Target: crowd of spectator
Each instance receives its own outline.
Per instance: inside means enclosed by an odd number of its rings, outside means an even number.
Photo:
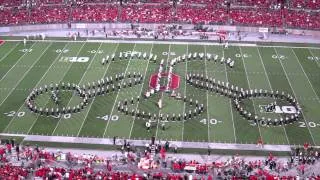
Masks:
[[[195,160],[187,160],[166,155],[167,151],[173,151],[168,141],[164,144],[147,144],[143,151],[127,141],[120,144],[121,155],[101,156],[95,155],[88,151],[88,153],[80,154],[69,152],[63,152],[59,150],[53,152],[36,146],[23,146],[15,143],[14,140],[2,140],[0,147],[0,177],[4,179],[31,179],[35,178],[46,179],[66,179],[70,180],[77,179],[151,179],[166,179],[170,180],[195,179],[260,179],[300,179],[298,178],[320,179],[319,175],[315,173],[304,176],[305,170],[317,172],[315,164],[319,162],[320,155],[318,151],[309,147],[305,148],[298,148],[292,151],[291,157],[286,161],[280,160],[270,153],[264,160],[260,159],[252,160],[248,161],[237,155],[233,156],[226,160],[219,160],[206,162],[199,162]],[[286,172],[293,169],[297,172],[293,175],[282,175]],[[149,160],[145,167],[140,166],[142,160]],[[152,166],[155,164],[159,166]]]
[[[188,0],[177,1],[177,3],[172,3],[172,1],[162,0],[140,1],[124,1],[120,4],[118,1],[106,0],[98,0],[92,1],[84,0],[78,1],[72,0],[68,1],[60,0],[42,0],[32,1],[32,6],[28,6],[20,0],[0,0],[0,25],[34,24],[49,23],[88,22],[110,22],[153,23],[181,23],[204,24],[224,24],[254,26],[283,27],[309,29],[320,29],[320,11],[320,0],[292,0],[288,3],[280,0],[261,0],[257,1],[249,0],[234,0],[229,3],[219,0],[198,0],[194,1]]]

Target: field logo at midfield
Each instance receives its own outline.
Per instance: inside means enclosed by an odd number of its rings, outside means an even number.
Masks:
[[[297,113],[297,109],[293,106],[280,106],[276,105],[274,111],[269,112],[265,111],[265,109],[266,105],[259,105],[260,111],[260,112],[267,113],[271,113],[286,114],[293,114]]]
[[[88,57],[68,57],[62,56],[59,61],[60,62],[74,62],[85,63],[89,61],[91,59]]]

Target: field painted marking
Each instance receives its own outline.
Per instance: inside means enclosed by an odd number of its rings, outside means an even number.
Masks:
[[[38,115],[36,119],[29,129],[27,133],[28,134],[29,134],[33,127],[36,123],[38,121],[39,115]],[[63,80],[65,76],[68,72],[71,67],[72,67],[72,63],[71,63],[68,68],[65,72],[65,73],[61,79],[60,79],[59,83]],[[77,53],[78,54],[79,54],[86,43],[83,43],[83,44]],[[45,102],[47,103],[45,104],[47,104],[49,100]],[[38,83],[39,83],[42,81],[40,80]],[[42,79],[44,77],[43,75]],[[50,67],[49,69],[51,69]]]
[[[83,79],[87,73],[88,70],[91,66],[93,62],[94,61],[97,54],[98,53],[94,54],[94,55],[91,61],[87,67],[87,68],[84,73],[83,73],[81,78],[78,84],[81,84],[83,80]],[[61,117],[58,121],[58,122],[55,127],[51,135],[53,135],[60,123],[62,118]],[[72,98],[73,97],[71,97],[68,102],[66,107],[70,106],[70,105]],[[101,42],[98,49],[101,49],[99,48],[103,45],[102,44]],[[91,107],[92,104],[88,105]],[[79,55],[80,50],[78,53]]]
[[[119,39],[115,40],[92,40],[88,39],[90,40],[79,41],[81,40],[76,41],[66,40],[28,40],[31,42],[78,42],[97,43],[132,43],[132,40],[123,40]],[[262,47],[281,48],[299,48],[306,49],[304,48],[315,49],[320,49],[320,47],[316,47],[296,46],[287,46],[273,45],[275,46],[269,45],[261,45],[253,43],[229,43],[229,47],[231,46],[235,46],[254,47]],[[134,39],[135,43],[140,44],[152,43],[155,44],[171,44],[184,45],[189,43],[190,42],[179,41],[177,40],[173,42],[174,41],[157,41],[149,40],[151,41],[145,40]],[[210,45],[221,46],[221,44],[220,43],[206,42],[192,42],[192,44],[197,45]],[[22,41],[20,40],[5,40],[8,41]],[[279,44],[284,43],[282,42],[278,42]]]
[[[235,126],[233,112],[232,107],[232,103],[230,98],[229,100],[230,110],[232,122],[233,124],[233,130],[235,142],[236,144],[237,140],[236,131]],[[224,63],[225,74],[227,82],[229,82],[228,74],[227,69],[226,63],[225,65]],[[224,58],[224,49],[222,49],[222,52]]]
[[[25,53],[21,56],[20,57],[17,61],[6,73],[0,80],[0,82],[4,79],[9,72],[22,60],[20,59],[24,59],[22,58],[27,54],[29,53]],[[32,47],[37,43],[35,43],[33,44],[32,45],[31,47]]]
[[[262,66],[264,70],[265,76],[267,79],[267,80],[270,90],[273,90],[272,87],[269,77],[265,68],[265,65],[262,59],[259,48],[256,48],[259,56],[259,58],[262,64]],[[287,143],[290,144],[290,143],[286,130],[284,126],[282,126],[286,137]]]
[[[207,55],[206,57],[207,51],[205,44],[203,47],[204,47],[205,55],[205,61],[204,59],[205,63],[205,73],[206,77],[208,77],[207,68]],[[209,105],[208,100],[209,102],[208,95],[208,90],[206,90],[207,107],[207,117],[208,121],[210,119],[209,114]],[[208,123],[208,128],[207,126],[208,130],[208,142],[211,142],[210,137],[210,123]]]
[[[57,60],[59,56],[59,54],[52,63],[44,74],[37,83],[35,87],[37,87],[45,76],[49,71],[52,66],[55,62],[56,60],[57,62]],[[10,127],[12,123],[14,120],[14,118],[12,118],[9,123],[6,127],[3,132],[6,132],[8,127]],[[20,107],[19,107],[18,111],[21,111],[23,106],[24,106],[24,101]],[[67,43],[65,46],[66,48]]]
[[[291,84],[290,80],[284,67],[282,63],[282,61],[279,61],[284,72],[286,76],[288,82],[290,86],[295,97],[296,97],[296,93],[295,93],[292,85]],[[312,139],[314,145],[316,145],[315,140],[312,133],[311,132],[310,128],[309,127],[308,125],[307,127],[309,132]],[[301,111],[302,113],[303,118],[306,124],[307,124],[307,120],[306,119],[303,111]],[[278,54],[277,50],[274,48],[275,52]]]
[[[304,122],[297,122],[300,124],[299,127],[305,128],[307,125],[312,128],[319,127],[320,127],[320,123],[316,123],[311,121],[310,120],[306,126],[306,123]]]
[[[183,119],[182,124],[183,122],[182,127],[182,142],[184,138],[184,122],[185,122]],[[188,71],[187,71],[188,69],[187,60],[185,60],[186,65],[185,66],[185,78],[187,75]],[[183,96],[186,96],[186,90],[187,84],[185,81],[185,85],[184,92]],[[182,112],[183,116],[185,112],[186,102],[184,102],[183,113]],[[188,52],[189,50],[189,44],[187,44],[186,53],[186,54],[190,53]]]
[[[88,106],[88,109],[84,119],[81,125],[77,134],[77,136],[78,138],[81,132],[81,128],[82,129],[86,121],[88,115],[91,109],[92,104],[95,102],[95,98],[94,98],[91,103],[90,106],[89,108]],[[108,65],[104,73],[103,78],[104,78],[107,73],[111,63],[108,63]],[[119,42],[116,47],[114,49],[113,53],[115,54],[117,51],[119,46]],[[112,114],[108,115],[112,118],[113,116]]]
[[[293,50],[294,49],[291,49],[294,55],[295,55],[295,59],[296,59],[298,63],[306,78],[310,86],[313,91],[313,92],[319,103],[320,103],[320,100],[311,82],[310,81],[310,80],[305,71],[303,67],[300,62],[300,60],[296,54]]]
[[[243,62],[244,69],[246,74],[246,78],[247,80],[249,89],[251,89],[250,81],[249,80],[247,71],[244,59],[243,58],[242,56],[241,58]],[[260,136],[260,137],[263,141],[263,137],[261,132],[260,123],[257,123],[258,128]],[[253,109],[254,107],[255,114],[257,114],[256,106],[254,100],[251,100],[253,104]],[[240,46],[239,48],[241,55],[242,53],[242,51]]]
[[[167,72],[168,66],[168,61],[170,57],[171,51],[171,45],[170,43],[169,48],[168,52],[169,52],[167,56],[166,64],[166,68],[165,68],[164,72]],[[157,136],[160,122],[160,118],[158,118],[156,131],[155,137],[157,140]],[[161,109],[160,108],[158,115],[158,117],[159,117],[161,113]],[[164,93],[162,91],[161,94],[161,100],[162,98]],[[166,84],[167,79],[166,78],[164,83]]]
[[[145,81],[149,80],[146,78],[146,76],[150,60],[148,60],[147,65],[145,70],[144,75],[143,77],[145,78],[141,86],[140,92],[139,95],[140,96],[142,92],[144,85]],[[130,127],[129,139],[131,139],[132,131],[133,131],[134,123],[136,119],[136,116],[134,116],[132,122],[131,129]],[[152,44],[152,46],[150,50],[149,54],[151,54],[153,50],[154,44]],[[137,111],[139,103],[139,100],[136,104],[135,112],[136,111]]]
[[[1,106],[11,94],[14,90],[20,83],[32,68],[39,60],[48,49],[52,44],[52,42],[41,54],[31,66],[29,69],[28,67],[28,69],[18,81],[16,84],[4,99],[0,104],[0,108]],[[7,74],[14,66],[6,73]],[[18,61],[19,61],[22,59],[20,58]],[[25,55],[24,53],[23,57]]]
[[[20,43],[16,43],[16,45],[9,50],[0,60],[0,62],[6,58],[7,58],[8,55],[21,43],[19,42]]]
[[[117,105],[117,100],[120,92],[119,92],[121,89],[117,92],[117,95],[112,108],[110,114],[111,115],[113,115],[113,113],[116,103]],[[127,66],[124,73],[126,75],[129,65],[133,57],[131,55],[129,61],[127,64]],[[111,121],[108,121],[106,126],[102,137],[104,138],[107,131],[107,129],[109,125],[109,122]],[[135,43],[132,51],[134,51],[135,48],[137,44]],[[122,79],[120,83],[124,82],[123,81],[123,79]]]
[[[307,50],[310,52],[313,57],[317,57],[318,59],[318,56],[315,56],[311,50],[309,49]],[[320,61],[315,61],[319,68],[320,68]],[[319,59],[320,59],[320,58],[319,57]]]

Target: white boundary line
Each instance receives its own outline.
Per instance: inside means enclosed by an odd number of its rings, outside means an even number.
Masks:
[[[143,44],[147,43],[160,44],[182,44],[180,45],[191,43],[195,45],[214,45],[219,46],[222,44],[215,42],[204,42],[182,41],[184,40],[178,41],[180,40],[172,41],[162,41],[142,40],[137,39],[125,40],[118,39],[112,40],[92,40],[88,39],[90,40],[81,41],[61,40],[31,40],[29,41],[40,42],[78,42],[97,43],[132,43],[133,41],[138,44],[142,43]],[[314,49],[320,49],[320,47],[314,47],[294,46],[284,46],[274,45],[276,46],[268,45],[259,45],[255,43],[229,43],[229,46],[239,46],[258,47],[262,47],[289,48],[300,48],[305,49],[303,48]],[[5,40],[8,41],[22,41],[20,40]],[[275,43],[288,43],[286,42],[272,42]]]
[[[39,116],[38,114],[37,118],[29,129],[27,133],[28,134],[29,134],[33,127],[36,123],[38,120]],[[72,63],[70,63],[70,64],[67,71],[65,71],[65,73],[62,78],[61,78],[59,82],[61,82],[64,78],[65,76],[72,66]],[[87,43],[83,43],[83,44],[77,53],[77,57],[78,55],[82,49],[84,45],[85,44]],[[46,105],[48,102],[47,100]]]
[[[294,53],[293,49],[291,49],[293,53],[295,56],[295,58],[300,66],[300,67],[309,83],[310,86],[313,91],[313,92],[319,103],[320,103],[320,100],[311,82],[310,81],[310,80],[307,75],[303,67],[300,62],[300,60],[297,56],[295,52]]]
[[[151,60],[148,60],[146,68],[144,74],[144,78],[140,91],[139,96],[141,95],[144,85],[145,81],[147,80],[146,76],[148,68],[150,61]],[[136,117],[135,115],[132,119],[132,124],[130,129],[129,138],[130,140],[131,138],[132,132],[134,125],[135,119],[136,121]],[[153,43],[152,46],[150,50],[149,54],[152,53],[154,45]],[[135,110],[136,112],[139,106],[139,102],[137,102]]]
[[[240,52],[242,61],[243,61],[243,64],[246,75],[246,77],[248,84],[249,89],[251,90],[251,87],[250,82],[248,76],[247,70],[245,64],[245,60],[243,58],[243,54],[240,46],[239,48]],[[264,139],[261,132],[260,123],[257,123],[258,128],[260,136],[260,138],[263,140]],[[257,114],[256,107],[254,100],[251,100],[253,104],[254,108],[253,106],[255,113],[256,114]]]
[[[259,58],[262,64],[265,74],[265,75],[267,79],[270,90],[273,90],[272,87],[269,77],[265,68],[265,65],[262,59],[259,48],[256,48],[259,56]],[[286,137],[287,142],[290,146],[290,142],[285,128],[285,125],[282,126]]]
[[[95,58],[98,53],[96,52],[92,58],[91,62],[90,62],[85,71],[82,75],[81,79],[80,80],[77,84],[80,85],[82,83],[83,79],[87,73],[89,68],[90,68],[92,64],[95,59]],[[53,131],[51,135],[53,135],[56,130],[58,127],[63,118],[62,116],[61,116]],[[68,104],[70,104],[73,98],[73,97],[72,95],[66,107],[71,106]],[[98,51],[99,51],[102,45],[102,44],[101,42],[97,50]],[[79,54],[81,51],[78,52],[78,53]],[[91,103],[90,106],[91,108]],[[82,51],[82,48],[81,49]]]
[[[30,52],[26,52],[22,55],[21,55],[14,65],[12,65],[12,66],[0,80],[0,82],[4,79],[9,72],[21,61],[21,58],[22,60],[24,56]],[[33,43],[35,44],[31,44],[33,45],[28,48],[29,49],[30,49],[36,44],[38,43]],[[30,53],[32,53],[31,51]]]
[[[95,99],[94,97],[90,105],[89,106],[86,114],[83,121],[77,134],[77,136],[78,138],[81,132],[81,128],[82,129],[84,124],[86,121],[88,115],[91,109],[91,107],[95,100]],[[108,65],[104,73],[103,78],[104,78],[107,73],[111,63],[112,62],[108,63]],[[118,49],[119,45],[118,43],[113,52],[114,53],[116,53]],[[52,134],[54,134],[53,132]]]
[[[315,140],[311,131],[308,124],[306,118],[305,120],[305,116],[303,112],[304,111],[301,111],[303,116],[303,118],[306,124],[306,128],[307,127],[311,137],[314,145],[316,145]],[[293,91],[295,97],[297,97],[292,86],[289,78],[286,72],[281,60],[279,60],[279,61],[284,72],[286,76],[288,82],[292,90],[292,93]],[[276,49],[274,48],[275,51],[278,57],[279,57],[279,55]]]
[[[229,104],[230,108],[231,118],[233,125],[233,130],[235,142],[236,144],[237,140],[236,131],[235,126],[233,112],[231,99],[229,99]],[[229,82],[228,74],[226,64],[224,64],[225,71],[226,81]],[[224,50],[222,46],[222,55],[224,58]]]
[[[167,57],[166,64],[165,72],[167,72],[168,64],[168,60],[170,59],[171,53],[171,44],[170,44],[168,49],[168,53]],[[157,126],[155,137],[157,140],[158,130],[159,129],[158,126],[159,127],[160,119],[161,118],[158,118],[157,125]],[[158,117],[159,117],[161,113],[161,108],[158,113]],[[163,96],[163,92],[161,92],[161,100]]]
[[[10,49],[11,50],[7,52],[0,60],[1,63],[5,58],[7,58],[10,53],[20,44],[20,42],[18,43],[13,47]]]
[[[112,108],[111,113],[110,111],[110,116],[112,116],[116,103],[117,105],[117,100],[121,90],[120,88],[117,93],[117,95]],[[124,72],[125,75],[125,77],[129,66],[132,59],[132,56],[131,56],[128,63],[127,64],[126,68]],[[102,138],[104,138],[106,134],[109,124],[110,120],[108,121],[103,134]],[[133,52],[137,44],[135,43],[133,48],[132,51]],[[124,80],[121,80],[121,84],[122,82]]]
[[[37,87],[49,71],[53,65],[58,59],[62,53],[61,53],[58,55],[57,56],[51,64],[43,75],[40,79],[35,86],[36,87]],[[13,121],[14,121],[15,117],[12,117],[9,123],[6,127],[3,132],[6,132],[7,128],[9,128]],[[24,106],[24,101],[21,106],[19,108],[17,112],[20,112],[23,106]],[[67,45],[68,44],[67,42],[63,48],[64,49]],[[37,120],[36,118],[35,122]],[[37,117],[38,119],[38,114]]]
[[[241,144],[219,143],[196,142],[195,142],[170,141],[173,144],[177,144],[181,148],[191,148],[204,149],[208,149],[208,146],[213,149],[232,150],[252,150],[262,152],[278,151],[279,152],[291,152],[291,148],[294,146],[286,145],[265,145],[264,148],[257,147],[256,144]],[[3,136],[24,137],[23,142],[28,141],[52,142],[57,142],[73,144],[74,143],[78,143],[85,144],[90,147],[90,144],[112,145],[113,140],[110,138],[82,138],[78,137],[56,136],[49,136],[35,135],[17,134],[1,133],[0,135]],[[129,140],[137,146],[144,146],[149,140]],[[320,146],[312,146],[315,148],[320,148]]]

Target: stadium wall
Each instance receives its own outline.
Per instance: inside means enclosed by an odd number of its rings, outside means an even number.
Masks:
[[[14,26],[0,27],[0,33],[12,33],[12,34],[23,31],[37,31],[56,30],[60,30],[65,29],[63,30],[71,29],[75,30],[80,29],[78,30],[89,29],[98,29],[105,28],[109,30],[126,29],[131,29],[131,23],[72,23],[70,27],[66,24],[52,24],[30,25],[22,25]],[[202,26],[213,30],[217,30],[233,32],[241,31],[242,32],[259,32],[259,27],[232,26],[222,25],[206,25]],[[320,31],[309,30],[295,29],[285,29],[289,34],[304,35],[312,35],[310,36],[320,37]],[[157,27],[164,24],[151,24],[139,24],[139,26],[144,28],[151,29],[157,29]],[[177,23],[177,25],[181,26],[183,30],[193,30],[195,25],[185,24],[181,25]],[[279,32],[285,30],[282,28],[269,28],[269,32]]]

